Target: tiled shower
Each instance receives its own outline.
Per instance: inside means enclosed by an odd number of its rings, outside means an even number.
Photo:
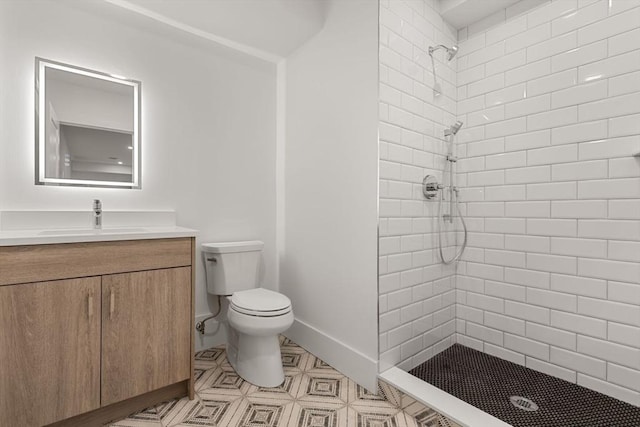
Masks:
[[[442,19],[437,1],[381,0],[380,8],[380,348],[382,368],[394,365],[408,371],[455,342],[595,390],[640,406],[640,160],[633,155],[640,152],[640,2],[633,0],[582,0],[522,1],[456,31]],[[470,241],[461,262],[452,267],[441,264],[437,250],[437,201],[425,200],[420,186],[426,173],[442,178],[446,149],[442,131],[458,120],[465,124],[454,139],[457,153],[457,182]],[[434,54],[436,71],[443,93],[435,97],[428,46],[459,44],[459,54],[449,63],[442,54]]]

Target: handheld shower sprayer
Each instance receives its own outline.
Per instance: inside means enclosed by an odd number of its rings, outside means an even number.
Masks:
[[[434,176],[428,174],[423,181],[423,193],[427,199],[433,199],[439,194],[439,199],[437,219],[438,229],[438,243],[440,256],[444,264],[450,264],[460,259],[466,247],[468,235],[466,224],[459,205],[459,190],[454,183],[454,175],[453,166],[458,160],[453,151],[453,136],[456,135],[463,125],[463,121],[458,121],[443,131],[446,140],[448,136],[448,145],[445,168],[443,175],[447,174],[448,167],[448,185],[440,184]],[[443,229],[445,221],[453,224],[456,210],[463,228],[464,236],[460,250],[450,259],[445,258],[443,246]],[[445,189],[449,196],[449,210],[447,214],[443,213],[443,205],[445,201]]]
[[[455,57],[458,52],[458,46],[454,45],[450,47],[443,45],[437,45],[435,46],[429,46],[428,53],[431,58],[434,80],[434,88],[433,86],[434,95],[437,96],[441,94],[441,89],[439,83],[437,82],[435,64],[433,56],[434,52],[440,49],[445,49],[447,53],[447,61],[451,61]]]

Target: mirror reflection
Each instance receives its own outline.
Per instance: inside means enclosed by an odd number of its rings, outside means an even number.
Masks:
[[[37,184],[52,185],[71,185],[134,188],[140,188],[139,102],[140,82],[38,58],[36,84],[38,121],[37,126]]]

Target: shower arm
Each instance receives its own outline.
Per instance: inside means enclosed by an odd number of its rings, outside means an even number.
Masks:
[[[434,46],[429,46],[428,51],[429,55],[432,56],[432,55],[436,50],[443,49],[448,50],[450,49],[446,46],[441,44],[440,45]]]

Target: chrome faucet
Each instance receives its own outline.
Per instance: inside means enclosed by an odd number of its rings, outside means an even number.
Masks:
[[[100,200],[98,199],[94,199],[93,202],[93,210],[94,214],[93,221],[93,228],[96,229],[102,229],[102,205]]]

